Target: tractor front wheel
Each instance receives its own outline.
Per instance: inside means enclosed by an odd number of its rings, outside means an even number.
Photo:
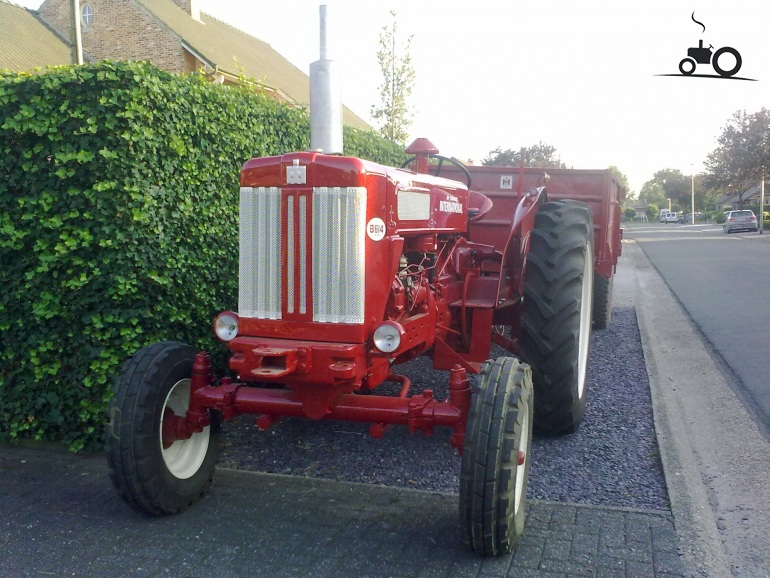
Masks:
[[[680,72],[684,75],[689,76],[693,74],[696,68],[696,63],[693,59],[688,57],[680,61],[679,68]]]
[[[160,342],[141,349],[127,362],[117,384],[115,394],[109,409],[110,420],[107,429],[107,458],[111,480],[123,499],[136,510],[153,515],[177,513],[185,509],[203,495],[212,483],[220,446],[220,420],[216,411],[211,414],[211,424],[187,439],[180,439],[170,442],[163,439],[163,419],[173,419],[172,414],[182,418],[189,408],[191,370],[197,351],[186,344],[175,342]]]
[[[537,214],[530,238],[530,249],[527,257],[522,316],[521,352],[523,360],[531,365],[535,392],[534,425],[536,430],[547,435],[561,435],[575,432],[583,419],[586,400],[586,379],[592,317],[593,293],[593,228],[591,210],[585,203],[569,200],[561,200],[542,204]]]
[[[530,459],[532,431],[532,381],[530,367],[511,357],[501,357],[484,364],[480,375],[470,375],[474,392],[469,414],[461,464],[460,499],[460,515],[465,531],[465,542],[479,554],[496,556],[510,552],[523,531],[526,517],[526,493]]]

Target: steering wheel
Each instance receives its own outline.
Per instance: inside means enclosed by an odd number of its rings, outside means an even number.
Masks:
[[[465,166],[461,162],[456,159],[436,154],[430,154],[428,158],[433,158],[439,160],[435,171],[432,175],[439,176],[442,166],[445,161],[457,167],[464,174],[467,186],[470,190],[471,184],[471,175]],[[400,168],[405,168],[417,159],[415,157],[411,157],[402,164]]]

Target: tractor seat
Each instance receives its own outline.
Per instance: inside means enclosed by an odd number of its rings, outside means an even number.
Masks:
[[[479,192],[471,190],[468,197],[468,216],[469,222],[474,222],[479,220],[491,210],[493,203],[491,199]]]

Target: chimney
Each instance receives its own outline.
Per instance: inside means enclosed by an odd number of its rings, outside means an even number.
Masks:
[[[343,146],[341,93],[336,74],[334,61],[327,59],[326,34],[326,5],[320,5],[320,60],[310,64],[310,113],[311,135],[311,149],[320,151],[327,154],[342,154]]]
[[[173,0],[175,4],[187,13],[195,20],[199,22],[201,21],[201,14],[198,0]]]

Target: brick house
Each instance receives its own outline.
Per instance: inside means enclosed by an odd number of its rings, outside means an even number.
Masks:
[[[80,19],[84,61],[91,62],[105,59],[116,60],[148,60],[158,67],[173,73],[189,73],[202,70],[214,83],[238,83],[242,77],[253,79],[278,100],[304,106],[309,104],[309,80],[308,76],[264,42],[200,11],[196,0],[80,0]],[[26,71],[40,65],[74,63],[73,36],[72,0],[46,0],[36,12],[0,0],[0,67]],[[343,105],[343,122],[356,128],[370,130],[371,126]],[[46,38],[46,51],[35,59],[29,56],[40,49],[40,38]],[[64,63],[63,53],[73,55]],[[11,58],[12,47],[17,56]]]
[[[761,185],[756,185],[738,193],[729,193],[717,199],[714,203],[715,210],[722,211],[737,210],[742,209],[747,205],[759,205],[761,196]],[[764,211],[770,210],[770,196],[766,191],[764,199],[765,202]]]

